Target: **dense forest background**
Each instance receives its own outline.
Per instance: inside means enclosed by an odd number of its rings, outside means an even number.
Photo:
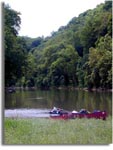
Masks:
[[[29,38],[31,37],[22,37],[18,35],[18,30],[19,32],[21,22],[20,13],[12,9],[7,5],[3,4],[4,24],[4,33],[5,67],[5,86],[7,87],[11,86],[28,87],[37,87],[47,89],[51,87],[71,86],[75,87],[92,89],[93,88],[112,89],[112,1],[107,1],[103,4],[99,4],[96,8],[92,10],[88,10],[82,13],[77,17],[72,18],[66,26],[61,26],[57,32],[52,31],[51,36],[45,37]]]

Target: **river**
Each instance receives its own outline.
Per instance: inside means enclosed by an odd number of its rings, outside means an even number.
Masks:
[[[66,90],[46,90],[48,91],[40,90],[34,90],[30,91],[26,90],[19,90],[14,93],[6,93],[5,96],[5,104],[4,102],[5,110],[5,116],[8,117],[18,116],[22,117],[48,117],[48,113],[53,106],[54,106],[65,109],[70,111],[75,110],[79,111],[80,109],[84,108],[92,112],[94,110],[106,110],[111,116],[112,112],[112,92],[90,92],[82,90],[70,90],[64,89]]]

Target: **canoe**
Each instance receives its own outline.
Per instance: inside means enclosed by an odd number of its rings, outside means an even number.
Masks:
[[[106,120],[107,114],[107,112],[105,111],[95,110],[92,112],[87,111],[86,109],[82,109],[78,112],[79,111],[72,111],[72,112],[58,108],[54,107],[49,113],[50,113],[50,118],[55,119],[65,119],[63,120],[67,119],[71,119],[82,118],[86,118],[91,119],[89,118],[101,119]]]

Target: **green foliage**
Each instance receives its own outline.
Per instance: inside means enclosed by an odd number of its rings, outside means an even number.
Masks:
[[[94,85],[95,83],[99,85],[103,88],[112,88],[112,82],[111,78],[112,76],[111,72],[112,64],[112,48],[111,44],[110,40],[111,42],[111,36],[110,38],[107,34],[105,37],[100,38],[100,39],[95,50],[95,48],[90,48],[89,56],[89,60],[88,62],[89,66],[92,71],[91,72],[91,78]]]
[[[34,48],[40,45],[43,41],[43,37],[32,38],[25,36],[21,37],[24,39],[27,47],[27,51],[33,51]]]
[[[27,83],[34,86],[32,78],[32,74],[34,73],[35,67],[34,56],[31,55],[33,54],[27,53],[28,47],[25,38],[21,37],[18,36],[18,31],[20,27],[21,20],[20,19],[20,13],[17,12],[10,8],[9,6],[5,5],[3,6],[4,10],[4,36],[5,46],[4,44],[5,52],[5,86],[10,86],[14,85],[23,86],[27,85]],[[32,85],[31,83],[32,81]]]
[[[50,74],[52,78],[52,83],[55,83],[52,85],[61,85],[59,84],[67,86],[68,85],[72,83],[75,85],[76,85],[76,81],[77,82],[75,78],[76,76],[76,65],[78,57],[77,53],[73,48],[71,45],[68,45],[66,48],[61,50],[58,54],[58,59],[57,57],[56,61],[53,62],[50,67]]]
[[[15,84],[20,77],[21,79],[22,73],[22,67],[20,66],[24,65],[24,61],[26,57],[25,54],[26,49],[24,41],[18,37],[17,38],[18,31],[20,27],[20,20],[19,13],[11,9],[9,6],[5,5],[3,6],[4,8],[4,36],[5,46],[4,44],[5,52],[5,84],[6,86],[15,85]]]
[[[99,38],[102,36],[105,36],[108,32],[108,27],[110,19],[111,13],[110,11],[110,13],[105,11],[103,11],[103,5],[104,4],[100,5],[95,9],[91,11],[87,17],[85,24],[82,30],[81,31],[80,38],[81,36],[81,41],[85,49],[85,52],[83,53],[87,53],[89,52],[89,48],[91,47],[95,47],[95,43],[98,39]]]
[[[60,27],[57,32],[52,32],[50,36],[45,38],[43,37],[38,37],[34,39],[27,37],[17,37],[18,30],[20,26],[20,18],[18,13],[6,6],[5,7],[5,60],[6,84],[9,85],[12,81],[20,86],[36,86],[44,88],[48,88],[51,86],[70,86],[86,87],[90,89],[94,87],[95,88],[112,88],[112,76],[111,78],[112,72],[112,43],[111,39],[112,35],[112,2],[107,1],[103,4],[99,4],[96,8],[92,10],[88,10],[82,13],[77,17],[72,18],[72,20],[65,26]]]
[[[27,64],[22,67],[23,71],[23,76],[22,81],[24,77],[24,80],[25,78],[24,82],[22,82],[21,86],[26,87],[26,86],[31,87],[35,86],[35,82],[34,78],[35,74],[34,74],[36,67],[35,59],[31,52],[30,51],[27,55],[27,57],[25,61],[27,61],[25,63]]]

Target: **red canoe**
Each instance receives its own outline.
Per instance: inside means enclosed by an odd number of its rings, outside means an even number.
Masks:
[[[50,118],[55,119],[65,119],[63,120],[70,119],[82,118],[86,118],[91,119],[89,118],[101,119],[106,120],[107,114],[107,112],[105,111],[95,111],[91,113],[87,112],[85,113],[84,111],[78,112],[73,113],[75,112],[71,112],[67,111],[67,113],[61,113],[63,112],[59,113],[61,112],[54,113],[56,112],[50,113]]]

